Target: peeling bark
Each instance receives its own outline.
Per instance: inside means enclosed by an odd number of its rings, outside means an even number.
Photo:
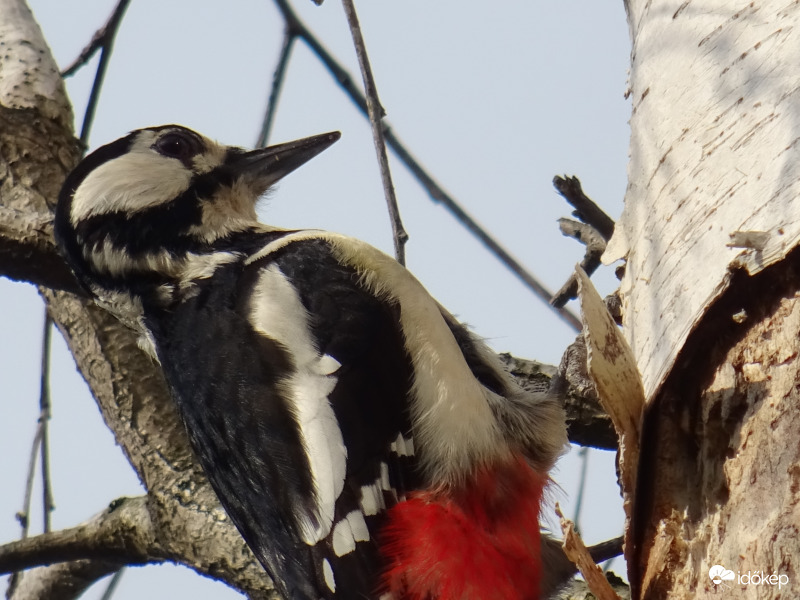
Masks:
[[[679,363],[681,372],[668,379],[658,400],[648,409],[646,461],[662,467],[640,472],[647,480],[638,488],[638,560],[634,567],[641,576],[642,598],[716,598],[719,592],[708,576],[709,568],[718,564],[737,573],[757,572],[787,576],[795,586],[798,581],[798,525],[800,518],[800,339],[800,254],[796,251],[780,264],[753,278],[741,273],[734,278],[730,294],[717,303],[708,314],[703,329],[689,338]],[[782,591],[773,585],[750,585],[728,584],[751,597],[779,598]]]

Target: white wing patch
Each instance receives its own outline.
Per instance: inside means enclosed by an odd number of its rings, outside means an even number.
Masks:
[[[380,465],[380,488],[385,491],[393,491],[389,475],[389,471],[387,463],[383,462]]]
[[[360,507],[365,516],[373,516],[386,509],[383,493],[378,480],[374,484],[366,485],[361,487]]]
[[[360,511],[356,510],[347,514],[345,518],[339,521],[335,526],[333,530],[332,544],[335,554],[340,557],[355,550],[357,542],[364,542],[369,541],[370,537],[366,522],[363,515]]]
[[[394,442],[391,443],[390,448],[392,452],[402,457],[409,457],[414,456],[414,450],[413,439],[409,438],[407,439],[399,432]]]
[[[312,341],[309,324],[309,316],[293,286],[276,265],[270,265],[261,271],[253,296],[251,308],[252,323],[257,330],[282,344],[290,353],[297,370],[284,381],[291,393],[292,408],[298,422],[311,470],[317,504],[316,514],[310,515],[301,525],[304,541],[310,545],[317,543],[328,535],[333,525],[335,503],[344,487],[347,453],[339,425],[328,397],[336,384],[335,373],[341,365],[333,357],[319,354]]]
[[[330,591],[335,593],[336,585],[333,570],[331,565],[328,559],[323,559],[322,563],[323,573],[326,584],[330,590]]]

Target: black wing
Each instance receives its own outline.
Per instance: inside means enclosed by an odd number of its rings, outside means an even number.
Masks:
[[[196,452],[219,498],[249,545],[287,598],[374,598],[381,566],[377,540],[384,510],[416,485],[408,406],[412,372],[399,324],[399,307],[376,298],[359,285],[355,271],[338,263],[324,240],[296,241],[249,264],[233,264],[219,269],[198,294],[169,315],[160,315],[155,335],[158,352]]]

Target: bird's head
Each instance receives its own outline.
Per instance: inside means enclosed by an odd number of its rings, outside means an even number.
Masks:
[[[169,277],[188,255],[205,255],[226,247],[237,234],[258,227],[255,209],[256,201],[274,183],[324,150],[339,138],[338,131],[250,151],[221,145],[183,126],[168,125],[137,130],[96,150],[84,159],[67,178],[58,200],[55,224],[56,237],[69,263],[82,280],[123,278],[135,273]]]

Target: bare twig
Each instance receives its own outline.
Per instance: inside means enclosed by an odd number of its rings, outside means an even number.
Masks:
[[[97,47],[101,50],[101,54],[93,84],[91,90],[81,129],[80,139],[85,148],[87,145],[99,97],[110,57],[113,50],[113,43],[130,0],[120,0],[105,26],[95,34],[95,38],[100,37]],[[94,39],[87,49],[88,51],[94,43]]]
[[[385,114],[378,97],[377,89],[371,69],[364,41],[353,0],[342,0],[343,5],[351,32],[363,79],[367,105],[367,111],[373,135],[373,139],[380,169],[382,183],[392,228],[395,253],[395,257],[399,263],[405,265],[405,245],[408,239],[408,235],[403,226],[399,211],[394,187],[391,176],[383,130],[382,120]]]
[[[48,423],[50,416],[49,376],[51,328],[52,322],[49,316],[45,310],[44,330],[41,356],[42,364],[40,386],[40,412],[36,430],[30,451],[25,488],[23,507],[16,515],[21,527],[20,539],[25,539],[29,536],[32,498],[35,479],[37,458],[41,458],[41,468],[43,503],[43,526],[44,532],[50,531],[50,516],[53,506],[49,466],[48,433]]]
[[[393,132],[387,128],[385,133],[387,142],[429,194],[432,200],[443,205],[457,220],[464,227],[475,237],[540,299],[553,309],[559,317],[576,331],[580,331],[581,327],[580,319],[569,310],[563,307],[554,307],[549,303],[553,293],[542,284],[498,242],[485,230],[457,203],[455,199],[438,184],[399,140]]]
[[[267,107],[263,121],[261,130],[255,147],[265,147],[268,141],[272,126],[284,80],[287,67],[296,35],[290,26],[287,24],[279,57],[273,76],[273,80]]]
[[[601,257],[606,247],[606,243],[613,235],[615,224],[613,220],[588,197],[583,192],[580,181],[577,177],[566,177],[556,176],[553,180],[554,187],[565,200],[576,209],[572,213],[581,223],[567,219],[559,219],[560,229],[564,235],[575,238],[586,246],[586,251],[583,259],[580,264],[582,269],[590,276],[601,264]],[[574,272],[566,282],[550,300],[551,305],[555,307],[564,307],[568,301],[577,298],[578,283]]]
[[[115,592],[118,586],[120,581],[126,570],[124,566],[116,571],[111,578],[100,600],[110,600]]]
[[[559,220],[560,229],[565,236],[571,237],[586,245],[584,257],[579,265],[589,275],[593,274],[600,265],[602,255],[606,247],[606,241],[593,226],[568,219],[563,218]],[[564,306],[568,301],[577,297],[578,285],[575,273],[573,273],[567,281],[551,299],[551,305],[558,307]]]
[[[119,24],[130,0],[120,0],[107,21],[101,28],[97,30],[89,44],[84,48],[76,59],[67,68],[62,71],[62,77],[66,78],[72,76],[75,72],[88,63],[96,52],[102,48],[106,47],[109,38],[113,39],[116,34]]]
[[[553,182],[554,187],[575,210],[573,216],[596,229],[607,242],[614,233],[615,223],[597,204],[584,194],[580,182],[577,177],[565,177],[555,176]]]
[[[40,406],[39,425],[42,433],[40,449],[43,510],[43,531],[47,534],[51,529],[51,513],[54,507],[49,461],[49,422],[51,415],[51,410],[49,384],[51,357],[51,345],[52,319],[45,309],[43,329],[43,338],[41,351]]]
[[[384,133],[387,144],[407,167],[435,202],[440,203],[471,233],[510,270],[539,298],[548,305],[553,294],[544,286],[515,259],[458,204],[433,178],[411,154],[384,121]],[[294,13],[286,0],[274,0],[286,23],[309,47],[328,70],[339,85],[363,114],[367,115],[367,106],[365,98],[358,89],[349,73],[341,66]],[[564,308],[551,307],[564,321],[577,331],[581,328],[580,320],[570,311]]]
[[[17,513],[16,517],[21,526],[21,539],[27,538],[30,528],[30,510],[36,470],[36,464],[40,449],[43,432],[42,422],[40,421],[37,426],[33,441],[29,459],[22,510]]]
[[[574,520],[576,532],[580,532],[580,526],[579,526],[586,483],[588,469],[589,451],[589,447],[583,447],[577,452],[581,462],[581,468],[578,489],[575,499]]]

